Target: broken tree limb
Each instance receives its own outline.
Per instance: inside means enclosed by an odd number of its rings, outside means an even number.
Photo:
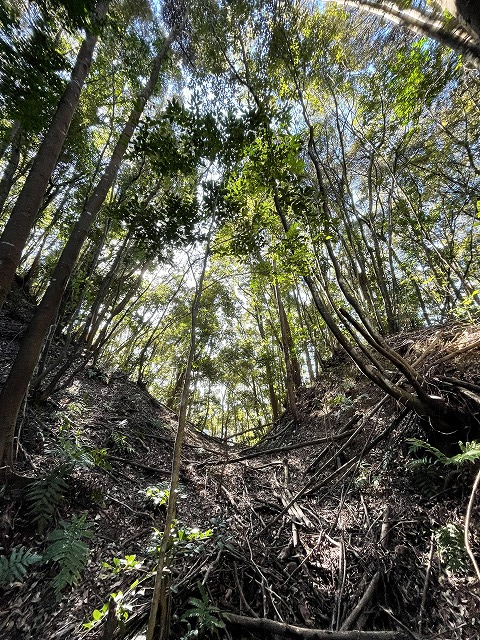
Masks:
[[[409,640],[412,638],[404,632],[394,631],[329,631],[302,627],[280,622],[265,618],[252,618],[238,615],[228,612],[222,612],[222,619],[229,624],[239,627],[251,632],[256,633],[262,632],[284,638],[303,638],[307,640]]]
[[[271,454],[281,453],[294,450],[308,447],[324,443],[343,439],[353,435],[354,431],[352,430],[346,432],[302,442],[275,448],[259,451],[252,452],[229,460],[213,461],[207,461],[201,466],[227,465],[258,457],[262,457]]]
[[[376,591],[380,580],[380,572],[377,571],[368,585],[362,597],[355,607],[343,623],[340,628],[341,631],[346,631],[351,629],[357,621],[361,614],[372,598]]]

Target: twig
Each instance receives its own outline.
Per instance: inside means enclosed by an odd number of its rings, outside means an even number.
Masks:
[[[381,605],[379,605],[382,610],[390,617],[404,630],[408,637],[414,640],[417,640],[417,635],[412,632],[403,622],[396,617],[390,609],[385,607]]]
[[[122,506],[131,512],[138,515],[146,516],[152,519],[153,521],[153,516],[149,513],[136,510],[125,503],[116,498],[111,495],[108,495],[107,500],[110,500]]]
[[[159,468],[146,465],[135,460],[123,458],[115,456],[109,454],[107,457],[108,459],[125,463],[151,472],[166,476],[170,476],[170,471],[161,469]]]
[[[441,363],[448,361],[455,358],[456,356],[466,352],[480,347],[480,340],[468,345],[462,348],[456,350],[436,360],[434,360],[431,366],[436,366]]]
[[[223,549],[221,548],[218,552],[216,557],[214,561],[209,565],[204,577],[202,581],[202,585],[205,585],[211,573],[219,564],[221,560],[223,553]]]
[[[335,602],[334,611],[332,619],[332,629],[339,630],[340,626],[341,607],[346,575],[346,560],[345,545],[342,537],[338,545],[339,549],[338,583],[335,598]]]
[[[260,617],[258,615],[252,608],[248,603],[245,597],[238,575],[237,563],[234,561],[234,575],[235,583],[237,587],[241,603],[250,614],[252,617],[256,618]]]

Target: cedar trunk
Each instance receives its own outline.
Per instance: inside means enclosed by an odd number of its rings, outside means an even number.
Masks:
[[[69,82],[61,98],[54,116],[36,156],[29,173],[0,239],[0,309],[11,288],[22,253],[43,201],[50,179],[63,147],[75,111],[79,101],[80,93],[91,66],[94,51],[98,38],[97,34],[89,33],[81,45]],[[97,21],[102,21],[106,16],[109,0],[100,0],[97,6],[96,15]]]

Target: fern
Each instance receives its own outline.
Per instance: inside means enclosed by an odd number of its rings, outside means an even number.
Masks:
[[[412,485],[416,491],[426,498],[432,497],[445,488],[445,476],[439,471],[438,467],[434,465],[429,457],[424,457],[420,459],[412,460],[407,461],[407,468],[410,472]]]
[[[32,522],[36,524],[42,534],[55,518],[58,506],[62,501],[65,493],[69,487],[63,476],[69,471],[63,465],[48,475],[35,481],[28,490],[26,498],[29,505],[29,514],[32,518]]]
[[[463,529],[459,526],[453,523],[448,523],[436,532],[435,537],[437,542],[439,553],[441,559],[449,570],[463,574],[467,574],[469,567],[469,560],[465,546],[464,535]]]
[[[192,606],[182,615],[181,620],[188,623],[189,628],[188,633],[181,638],[187,640],[187,638],[203,636],[210,637],[217,636],[219,629],[225,629],[225,624],[220,617],[221,611],[209,602],[208,594],[202,585],[198,584],[200,594],[201,598],[189,597],[188,604]],[[195,617],[197,620],[196,628],[193,630],[188,620]]]
[[[8,557],[6,556],[0,556],[0,584],[8,584],[14,581],[22,582],[28,570],[28,567],[40,561],[42,557],[30,549],[23,546],[20,546],[13,549]]]
[[[407,440],[411,445],[411,451],[416,451],[423,449],[430,453],[440,462],[445,465],[454,465],[459,466],[468,461],[473,462],[480,459],[480,442],[476,441],[466,442],[464,445],[462,442],[458,442],[461,453],[450,457],[448,457],[435,447],[424,441],[415,438],[411,438]]]
[[[91,530],[92,523],[86,521],[86,515],[80,517],[74,516],[70,522],[60,521],[60,527],[49,534],[48,539],[51,543],[47,548],[43,556],[44,561],[53,561],[57,563],[60,570],[53,580],[53,586],[57,599],[60,599],[62,590],[66,587],[76,584],[79,580],[82,572],[88,562],[89,548],[81,538],[91,538],[93,534]]]

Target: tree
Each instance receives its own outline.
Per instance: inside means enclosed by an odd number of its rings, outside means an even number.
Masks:
[[[49,285],[29,326],[7,380],[0,395],[0,460],[6,459],[11,462],[13,437],[18,413],[40,355],[45,336],[58,310],[64,291],[89,230],[94,222],[117,175],[120,165],[147,101],[151,97],[160,74],[161,66],[173,42],[181,33],[185,20],[184,16],[182,22],[173,27],[154,59],[149,78],[137,100],[121,133],[106,169],[93,193],[87,201],[81,214],[74,226],[55,268]]]
[[[92,26],[81,46],[67,87],[62,95],[55,114],[34,160],[32,167],[20,193],[7,223],[0,238],[0,309],[10,290],[21,255],[42,203],[52,173],[60,154],[79,100],[81,90],[91,65],[98,36],[98,30],[106,15],[108,7],[108,0],[99,0],[91,21]]]

